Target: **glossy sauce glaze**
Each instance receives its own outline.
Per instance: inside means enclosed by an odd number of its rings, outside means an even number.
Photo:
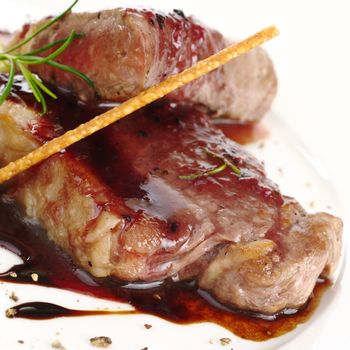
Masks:
[[[179,324],[190,324],[196,322],[213,322],[226,328],[242,338],[258,341],[266,340],[283,334],[292,330],[299,324],[304,322],[310,317],[317,306],[323,293],[330,284],[326,281],[320,281],[314,290],[314,294],[305,307],[300,310],[284,310],[281,314],[269,316],[229,309],[221,305],[214,300],[205,292],[199,289],[193,281],[176,283],[168,280],[147,286],[138,284],[128,284],[114,280],[110,278],[102,279],[94,278],[83,270],[74,264],[71,258],[46,237],[46,233],[37,225],[24,221],[19,208],[7,200],[6,195],[1,195],[0,210],[0,246],[4,247],[23,258],[24,264],[13,267],[10,271],[1,275],[1,280],[19,283],[33,283],[32,273],[38,274],[37,284],[69,290],[106,299],[129,303],[135,307],[136,312],[149,313]],[[67,309],[57,305],[35,302],[29,304],[19,305],[13,308],[14,316],[33,319],[45,319],[64,316],[83,316],[108,314],[108,312],[94,311],[79,311]]]
[[[251,227],[246,231],[258,236],[262,228],[253,231],[254,224],[250,219],[251,215],[263,216],[264,227],[278,222],[278,215],[283,200],[275,185],[267,179],[259,162],[243,153],[242,148],[223,137],[221,132],[208,127],[206,111],[192,104],[165,102],[150,106],[80,142],[61,155],[68,162],[74,182],[73,188],[81,184],[81,180],[93,174],[98,181],[84,189],[80,198],[94,198],[94,215],[103,211],[104,205],[108,202],[108,211],[123,219],[123,231],[118,237],[117,254],[113,254],[112,266],[119,270],[113,274],[123,280],[132,281],[138,280],[147,281],[161,280],[179,273],[179,265],[189,266],[193,260],[193,248],[203,240],[206,248],[196,251],[215,253],[215,247],[227,236],[229,240],[240,231],[227,224],[224,228],[221,218],[229,219],[232,211],[243,218],[238,224]],[[59,103],[48,107],[49,114],[42,118],[37,118],[32,132],[40,141],[50,139],[59,127],[65,131],[103,111],[108,106],[80,106],[67,102],[62,98]],[[222,161],[204,150],[217,154],[224,154],[239,167],[243,174],[239,177],[228,168],[215,177],[202,177],[193,182],[181,179],[178,175],[190,175],[220,166]],[[53,228],[59,227],[66,216],[62,214],[70,200],[67,190],[61,195],[44,204]],[[54,178],[57,168],[51,167],[52,173],[46,171],[44,163],[38,172],[34,167],[32,172],[34,177],[39,176],[37,183],[45,187],[48,180]],[[198,262],[195,267],[182,269],[180,279],[192,278],[203,269]],[[25,93],[25,86],[18,81],[18,96],[30,106],[34,99]],[[205,214],[196,215],[206,197],[210,198],[212,209]],[[210,220],[214,227],[216,239],[206,239],[209,231],[205,223]],[[97,265],[88,258],[83,265],[89,271]],[[71,237],[84,237],[83,230],[77,230]],[[152,239],[147,233],[146,227],[152,227]],[[27,174],[20,178],[27,184]],[[74,255],[74,249],[66,249]],[[78,227],[86,227],[84,222]],[[209,260],[209,253],[205,258]]]
[[[317,305],[323,292],[330,283],[321,281],[315,288],[314,295],[302,310],[286,310],[280,314],[269,316],[229,309],[213,300],[209,294],[199,289],[193,281],[176,283],[169,280],[147,285],[133,284],[127,284],[110,278],[102,279],[94,278],[75,264],[72,259],[52,242],[47,239],[45,231],[38,226],[23,220],[20,209],[6,199],[6,195],[1,195],[0,210],[0,245],[20,256],[25,263],[15,267],[1,276],[1,280],[22,283],[33,283],[32,273],[38,274],[37,284],[74,291],[106,299],[129,303],[135,307],[137,312],[143,312],[156,315],[179,324],[189,324],[195,322],[213,322],[228,329],[240,337],[260,341],[275,337],[290,331],[308,319]],[[69,310],[58,305],[36,302],[28,304],[19,305],[12,309],[14,316],[35,319],[43,319],[66,316],[103,315],[107,312],[95,311],[83,311]],[[48,120],[61,114],[70,118],[59,121],[64,129],[71,129],[77,123],[81,122],[82,110],[85,118],[102,112],[108,106],[91,109],[86,113],[87,109],[78,107],[73,103],[63,105],[59,105],[49,109],[53,114],[48,116]],[[257,135],[264,135],[256,130],[261,127],[254,125],[246,126],[238,126],[230,124],[218,125],[229,137],[244,143],[257,141]],[[52,130],[49,124],[42,123],[34,131],[39,139],[47,140],[57,135],[62,130]],[[29,93],[27,97],[25,84],[18,84],[21,91],[20,97],[28,103],[32,100]],[[12,99],[16,99],[16,95],[12,95]]]
[[[161,282],[149,284],[126,283],[110,278],[99,279],[93,277],[76,265],[68,255],[47,238],[46,232],[37,225],[23,219],[20,209],[8,199],[4,190],[0,194],[0,246],[4,247],[21,257],[24,263],[1,275],[0,280],[21,283],[34,283],[32,273],[39,275],[36,284],[69,290],[106,299],[129,303],[135,307],[136,311],[120,313],[149,313],[179,324],[188,324],[196,322],[212,322],[223,326],[242,338],[260,341],[276,337],[292,330],[299,324],[304,322],[310,317],[317,306],[323,293],[330,284],[326,281],[321,281],[317,284],[312,297],[301,310],[285,310],[279,314],[269,316],[238,310],[229,309],[215,301],[209,294],[198,288],[194,281],[182,282],[174,282],[167,279]],[[64,115],[59,124],[66,130],[72,128],[85,119],[104,111],[109,105],[91,108],[79,106],[66,100],[66,104],[56,104],[50,108],[46,119],[48,123],[43,122],[31,131],[39,139],[45,141],[60,134],[63,130],[52,130],[50,120]],[[110,314],[111,312],[70,310],[58,305],[35,302],[19,305],[12,308],[11,316],[35,319],[45,319],[64,316],[81,316]],[[239,126],[232,124],[219,124],[218,126],[227,136],[243,143],[255,141],[266,135],[260,125]],[[22,81],[15,81],[19,96],[12,92],[12,99],[20,98],[30,105],[34,102]],[[121,187],[114,182],[109,184],[122,197],[131,195],[119,192],[128,190],[125,186]],[[270,192],[268,198],[279,203],[279,196]],[[99,174],[108,182],[108,174]],[[148,130],[144,129],[140,135],[141,139]],[[131,186],[133,191],[140,186]],[[98,148],[98,143],[93,143],[94,147]],[[117,139],[123,136],[119,133]],[[79,147],[85,147],[82,142]],[[265,197],[264,191],[260,194]],[[99,162],[106,161],[102,158]],[[132,195],[137,197],[137,193]]]

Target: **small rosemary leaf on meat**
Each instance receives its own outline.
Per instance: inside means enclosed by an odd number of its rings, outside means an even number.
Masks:
[[[203,172],[198,174],[182,175],[181,174],[178,178],[182,180],[194,180],[200,177],[204,176]]]
[[[179,179],[186,180],[192,180],[196,179],[200,177],[207,176],[211,176],[219,173],[223,171],[226,167],[227,166],[226,163],[223,163],[223,164],[217,167],[210,170],[208,170],[198,174],[194,174],[188,175],[179,176]]]
[[[211,156],[219,159],[223,161],[224,162],[220,165],[212,169],[204,171],[200,173],[196,174],[184,175],[180,175],[178,178],[182,180],[194,180],[201,177],[208,176],[212,176],[219,173],[223,171],[228,167],[237,175],[241,176],[241,170],[235,165],[227,159],[226,158],[211,151],[205,148],[204,147],[204,152]]]
[[[225,157],[216,153],[213,152],[205,148],[204,151],[208,154],[221,160],[236,174],[239,175],[241,175],[241,170],[235,165]]]

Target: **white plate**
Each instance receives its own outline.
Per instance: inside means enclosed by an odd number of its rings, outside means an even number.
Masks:
[[[300,141],[281,120],[289,118],[288,122],[315,153],[319,147],[321,157],[329,164],[343,170],[340,157],[331,154],[337,150],[333,145],[340,142],[334,136],[327,138],[328,148],[324,147],[323,139],[330,133],[321,117],[328,118],[323,109],[340,111],[348,107],[329,90],[326,99],[318,99],[324,93],[311,65],[305,66],[312,57],[317,60],[319,55],[311,50],[303,63],[293,51],[298,47],[292,30],[287,30],[286,23],[295,25],[299,41],[301,32],[308,30],[306,17],[313,14],[313,5],[305,5],[283,9],[274,1],[263,2],[252,1],[247,4],[236,4],[231,10],[226,2],[217,1],[214,9],[212,3],[177,1],[176,6],[184,9],[186,13],[192,13],[221,29],[228,35],[247,35],[274,21],[286,30],[286,35],[269,45],[280,77],[281,87],[275,106],[280,111],[278,117],[272,114],[265,121],[272,134],[263,148],[253,145],[248,148],[260,159],[265,161],[268,173],[280,185],[283,192],[297,198],[308,211],[325,210],[339,215],[343,212],[334,188],[339,188],[339,176],[334,187],[322,165],[304,149]],[[59,339],[67,349],[90,349],[89,338],[102,335],[111,337],[114,343],[109,349],[141,349],[147,346],[151,350],[162,349],[215,349],[222,348],[218,340],[223,337],[232,338],[232,344],[226,348],[240,349],[287,349],[286,343],[290,342],[289,349],[299,346],[310,349],[313,344],[318,344],[317,349],[329,349],[328,344],[338,343],[338,350],[347,348],[338,340],[329,340],[345,320],[342,312],[348,305],[339,308],[341,292],[339,282],[327,292],[312,319],[295,331],[274,340],[262,343],[254,343],[239,339],[223,328],[210,324],[199,324],[188,326],[178,326],[148,315],[67,318],[47,321],[33,321],[4,318],[4,311],[14,303],[7,296],[14,290],[20,302],[33,301],[49,301],[73,308],[118,308],[122,305],[59,290],[27,285],[6,284],[0,284],[0,324],[1,330],[0,349],[48,349],[53,340]],[[65,6],[60,1],[54,4],[39,0],[25,1],[13,0],[0,10],[0,28],[16,29],[25,19],[28,13],[31,18],[43,16]],[[105,5],[112,6],[142,4],[171,10],[161,1],[122,1],[114,2],[102,0],[98,2],[83,0],[79,5],[81,9],[85,7],[98,8]],[[316,18],[312,34],[318,32],[325,36],[327,31],[321,27],[322,18]],[[338,327],[326,323],[329,317],[340,321]],[[0,256],[0,269],[11,258]],[[315,61],[315,67],[327,67],[325,58],[322,62]],[[321,75],[333,79],[328,69],[324,68]],[[332,74],[339,74],[341,68],[332,66]],[[326,16],[327,8],[318,7],[319,11]],[[345,67],[343,55],[337,62]],[[144,328],[145,322],[154,326],[148,330]],[[340,20],[333,19],[333,25],[339,25]],[[334,318],[334,309],[338,310],[338,318]],[[253,6],[257,6],[259,10],[251,12]],[[311,113],[313,108],[318,112],[317,116]],[[301,41],[301,47],[305,48],[307,43]],[[25,344],[19,344],[16,340],[23,340]],[[335,114],[333,120],[341,121]],[[294,22],[300,12],[298,23]],[[330,59],[328,51],[323,54]],[[285,56],[289,44],[291,49]],[[345,138],[344,143],[350,145]],[[297,81],[302,76],[303,81]],[[303,98],[307,93],[309,98]],[[208,343],[212,339],[214,344]]]

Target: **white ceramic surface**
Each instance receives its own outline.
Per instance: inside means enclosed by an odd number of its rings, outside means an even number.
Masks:
[[[350,115],[348,83],[350,76],[348,65],[350,55],[347,46],[349,31],[347,1],[244,1],[216,1],[215,5],[211,2],[178,0],[175,5],[158,0],[98,1],[80,0],[79,9],[92,9],[136,4],[166,9],[181,8],[193,14],[232,37],[244,37],[271,23],[277,24],[281,31],[281,37],[266,45],[275,63],[280,83],[279,92],[273,108],[274,112],[268,116],[266,123],[271,131],[271,136],[263,148],[248,146],[260,159],[265,161],[269,173],[274,180],[279,183],[284,193],[293,195],[309,210],[327,210],[342,216],[347,224],[350,189],[348,182],[349,167],[348,152],[350,148],[349,125],[348,119]],[[50,349],[51,342],[58,338],[67,349],[90,349],[88,338],[100,335],[110,336],[113,340],[112,349],[141,349],[147,346],[150,350],[159,349],[221,349],[218,338],[229,337],[234,340],[228,348],[243,350],[253,349],[294,349],[298,346],[304,349],[346,349],[350,309],[348,297],[350,287],[348,271],[344,266],[339,281],[327,293],[312,320],[295,331],[269,342],[259,343],[247,342],[235,337],[220,327],[209,324],[178,326],[146,315],[73,318],[48,321],[9,320],[4,317],[4,311],[14,303],[7,296],[14,290],[22,302],[36,300],[52,301],[69,307],[82,308],[110,307],[119,308],[117,304],[62,291],[42,287],[0,284],[0,349]],[[14,0],[1,2],[0,19],[0,28],[16,29],[25,19],[40,17],[64,8],[71,1]],[[0,269],[9,260],[9,256],[0,255]],[[154,326],[149,331],[143,327],[143,323],[150,323]],[[322,164],[309,154],[315,154]],[[25,340],[24,344],[17,343],[18,339]],[[214,344],[208,342],[213,338]]]

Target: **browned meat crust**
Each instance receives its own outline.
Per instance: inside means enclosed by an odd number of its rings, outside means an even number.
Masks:
[[[97,98],[116,101],[124,101],[148,87],[158,83],[168,76],[188,68],[198,61],[207,57],[225,47],[228,43],[220,33],[204,26],[191,17],[185,17],[178,11],[167,15],[153,11],[118,8],[94,13],[70,13],[61,21],[41,34],[20,50],[26,52],[65,37],[73,31],[85,35],[78,39],[59,57],[58,61],[73,67],[88,75],[95,82],[95,90],[89,88],[85,82],[69,73],[42,65],[29,66],[43,79],[72,92],[83,100],[91,100]],[[277,82],[273,66],[267,54],[260,48],[232,61],[218,70],[171,94],[172,99],[183,100],[184,98],[206,105],[219,116],[226,116],[243,121],[252,121],[261,118],[269,108],[276,93]],[[12,42],[13,43],[30,34],[42,21],[31,26],[25,25]]]

